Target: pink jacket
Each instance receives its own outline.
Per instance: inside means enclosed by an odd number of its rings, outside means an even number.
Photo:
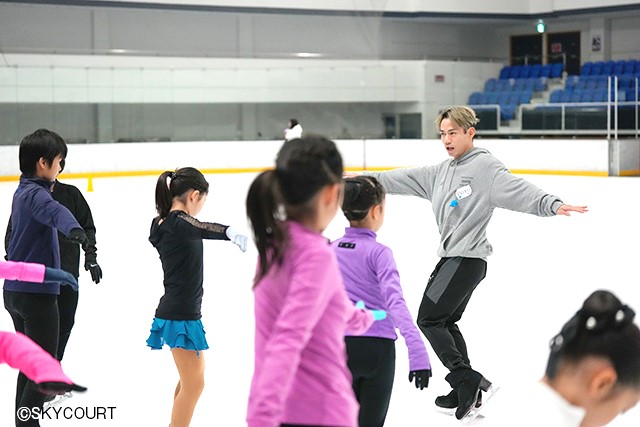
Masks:
[[[0,363],[5,363],[14,368],[19,370],[35,383],[50,382],[61,382],[69,384],[74,384],[63,372],[59,362],[52,356],[44,350],[28,337],[20,333],[13,333],[0,331]]]
[[[290,239],[288,248],[281,266],[274,266],[255,288],[255,364],[248,405],[247,423],[249,427],[278,427],[281,423],[323,425],[337,427],[356,427],[359,407],[352,390],[352,377],[347,367],[344,334],[347,329],[352,333],[363,333],[372,325],[373,317],[370,312],[357,309],[347,297],[334,252],[325,237],[295,222],[287,222]]]
[[[22,262],[6,261],[0,261],[0,278],[12,280],[41,283],[44,281],[45,271],[45,266],[42,264]]]

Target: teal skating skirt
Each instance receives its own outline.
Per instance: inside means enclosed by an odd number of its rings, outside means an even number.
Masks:
[[[171,348],[180,348],[198,351],[205,350],[209,348],[208,344],[206,340],[205,333],[201,320],[169,320],[158,318],[154,318],[151,329],[149,338],[147,340],[147,345],[153,349],[161,349],[165,343]]]

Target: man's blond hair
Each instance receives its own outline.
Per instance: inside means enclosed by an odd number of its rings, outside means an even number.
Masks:
[[[463,128],[466,134],[469,128],[474,127],[479,121],[474,110],[472,108],[465,106],[449,106],[442,110],[438,115],[435,121],[436,126],[439,132],[442,120],[448,119],[453,123]]]

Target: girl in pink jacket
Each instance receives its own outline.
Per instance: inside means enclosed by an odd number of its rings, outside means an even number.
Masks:
[[[277,156],[275,169],[261,173],[253,182],[247,195],[247,213],[252,225],[254,238],[259,254],[259,260],[254,286],[255,308],[255,364],[248,405],[247,423],[249,427],[312,426],[357,427],[358,405],[351,386],[351,375],[347,367],[344,332],[361,333],[367,330],[375,318],[383,318],[384,314],[356,308],[346,295],[335,254],[326,238],[321,234],[334,217],[342,201],[343,183],[343,167],[341,155],[332,141],[318,136],[304,136],[284,143]]]
[[[23,334],[0,331],[0,363],[6,363],[10,366],[20,371],[36,384],[37,388],[44,394],[60,394],[70,391],[83,391],[87,389],[73,383],[64,373],[58,361],[29,338]],[[71,274],[59,269],[45,267],[41,264],[21,262],[0,261],[0,278],[6,279],[40,283],[58,282],[62,281],[77,286],[77,282]]]

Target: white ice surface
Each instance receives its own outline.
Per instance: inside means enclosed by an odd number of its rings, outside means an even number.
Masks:
[[[600,288],[612,289],[623,301],[640,311],[639,267],[640,263],[640,178],[602,178],[543,176],[523,177],[570,204],[587,204],[591,212],[547,219],[497,209],[487,232],[495,251],[488,261],[488,275],[475,292],[459,325],[467,341],[472,365],[501,388],[492,409],[498,409],[500,393],[508,393],[510,388],[537,381],[543,374],[548,353],[546,344],[593,290]],[[80,278],[81,292],[76,322],[62,366],[70,377],[90,390],[66,401],[64,405],[75,408],[114,407],[112,420],[43,420],[42,426],[168,426],[177,372],[169,350],[150,351],[145,344],[154,311],[162,291],[162,273],[158,255],[147,239],[154,208],[155,177],[94,179],[94,192],[87,192],[87,180],[67,180],[81,189],[91,206],[97,228],[98,260],[104,271],[103,281],[96,286],[84,270]],[[257,253],[252,246],[244,255],[230,242],[205,242],[205,293],[202,312],[210,348],[206,353],[206,387],[194,414],[192,426],[243,427],[249,386],[253,368],[253,304],[251,284]],[[393,249],[410,311],[416,315],[427,278],[437,262],[438,235],[430,203],[419,198],[388,196],[386,220],[378,239]],[[434,375],[428,389],[419,392],[407,381],[408,361],[403,339],[398,339],[396,380],[386,426],[396,427],[461,425],[455,418],[434,411],[434,396],[448,392],[444,368],[431,351]],[[255,174],[210,175],[211,192],[199,219],[240,226],[248,232],[244,203],[247,189]],[[0,366],[0,426],[12,426],[16,371]],[[4,231],[16,182],[0,183],[0,229]],[[640,409],[636,408],[612,422],[611,426],[640,426]],[[325,234],[331,238],[340,237],[346,222],[340,212]],[[0,309],[0,330],[14,330],[8,312]],[[530,411],[543,410],[524,398],[523,417]],[[490,414],[477,425],[493,426]]]

